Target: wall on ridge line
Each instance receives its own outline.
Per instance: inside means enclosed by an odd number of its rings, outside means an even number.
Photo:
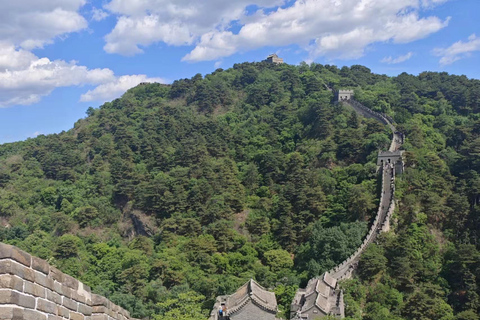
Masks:
[[[113,303],[104,297],[91,293],[90,288],[74,278],[49,265],[46,261],[31,255],[13,246],[0,243],[0,319],[27,320],[134,320],[127,311]]]
[[[375,219],[370,229],[361,246],[349,257],[344,261],[332,269],[327,272],[338,280],[341,280],[351,275],[349,271],[349,266],[356,261],[366,248],[377,236],[377,230],[388,230],[389,226],[389,220],[394,210],[394,183],[390,181],[391,177],[386,175],[382,167],[382,183],[380,203]],[[388,183],[391,188],[391,193],[388,208],[382,208],[383,199],[387,190],[386,183]],[[383,221],[380,221],[380,216],[381,218],[384,212],[385,214]],[[392,168],[392,177],[394,177],[394,172]],[[388,227],[384,225],[388,222]]]

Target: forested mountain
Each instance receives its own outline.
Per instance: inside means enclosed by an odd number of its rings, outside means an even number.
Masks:
[[[328,88],[353,88],[357,99],[369,108],[393,116],[398,129],[406,133],[406,172],[396,180],[398,205],[393,231],[386,234],[361,257],[357,278],[343,282],[348,316],[352,319],[477,319],[480,306],[480,81],[442,73],[402,74],[397,77],[377,76],[364,66],[341,67],[316,64],[276,65],[264,63],[241,63],[228,70],[219,69],[209,75],[175,81],[172,85],[142,84],[128,91],[123,97],[92,109],[70,131],[0,146],[0,239],[45,259],[91,286],[93,290],[130,310],[135,317],[162,320],[177,319],[196,320],[207,318],[216,295],[229,294],[251,277],[275,291],[283,315],[287,315],[294,291],[301,285],[347,258],[361,243],[378,205],[379,186],[375,163],[378,150],[387,148],[390,141],[388,129],[373,119],[360,118],[350,107],[333,103],[333,94]]]

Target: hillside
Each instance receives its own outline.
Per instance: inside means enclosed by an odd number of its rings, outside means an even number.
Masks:
[[[357,99],[371,109],[388,114],[396,121],[398,129],[406,133],[407,167],[397,184],[398,212],[394,232],[388,233],[361,258],[357,278],[344,282],[348,316],[357,319],[477,319],[480,306],[479,204],[480,200],[480,81],[442,73],[402,74],[394,78],[373,74],[364,66],[338,67],[315,64],[295,66],[245,63],[207,75],[176,81],[170,86],[146,83],[128,91],[122,98],[93,109],[68,132],[0,146],[0,240],[19,247],[50,262],[132,312],[132,316],[156,319],[206,319],[216,295],[230,293],[251,277],[275,291],[285,315],[297,287],[342,261],[359,247],[375,212],[379,196],[375,162],[378,149],[389,147],[389,130],[374,120],[362,118],[346,106],[333,104],[333,93],[326,88],[353,87]]]

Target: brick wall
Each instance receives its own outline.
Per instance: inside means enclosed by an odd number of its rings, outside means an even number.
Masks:
[[[90,288],[74,278],[49,265],[46,261],[32,256],[16,247],[0,243],[0,319],[29,320],[134,320],[130,316],[129,312],[114,304],[104,297],[91,293]]]

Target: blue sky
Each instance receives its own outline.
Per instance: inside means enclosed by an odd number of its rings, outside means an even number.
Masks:
[[[75,121],[85,116],[86,109],[90,106],[96,107],[119,96],[130,87],[145,81],[167,83],[180,78],[191,77],[197,73],[208,74],[218,67],[229,68],[235,63],[261,60],[274,51],[291,64],[297,64],[303,61],[339,65],[363,64],[378,73],[394,75],[404,72],[415,74],[427,70],[463,74],[471,78],[480,78],[480,45],[479,0],[234,0],[93,0],[17,0],[2,5],[0,19],[0,143],[22,140],[41,134],[57,133],[72,128]]]

